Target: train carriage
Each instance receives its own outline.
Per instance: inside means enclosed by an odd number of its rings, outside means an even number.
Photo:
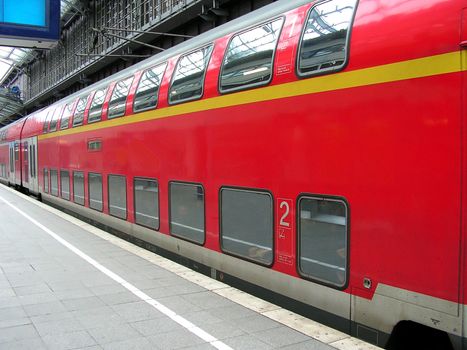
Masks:
[[[150,244],[153,249],[212,276],[261,294],[302,314],[379,345],[392,347],[397,335],[416,330],[420,341],[442,335],[456,348],[467,348],[464,303],[466,211],[464,205],[467,188],[465,106],[467,56],[463,48],[467,39],[466,0],[394,0],[387,2],[365,0],[286,1],[282,0],[208,32],[120,72],[0,130],[0,176],[4,182],[21,186],[48,202],[130,238]],[[11,174],[11,145],[17,143],[21,158]]]

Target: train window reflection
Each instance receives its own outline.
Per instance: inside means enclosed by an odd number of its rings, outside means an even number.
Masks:
[[[68,200],[70,199],[70,181],[69,172],[64,170],[63,169],[60,173],[61,186],[60,191],[61,189],[61,198]]]
[[[109,106],[108,119],[122,116],[125,114],[126,102],[133,80],[133,76],[117,83],[115,87],[110,100]]]
[[[102,110],[107,90],[107,88],[106,88],[96,91],[96,92],[93,98],[89,111],[88,119],[88,123],[96,122],[101,120]]]
[[[73,196],[74,202],[78,204],[83,205],[85,204],[84,189],[84,173],[82,172],[73,172]]]
[[[159,90],[161,83],[166,67],[166,63],[152,68],[145,71],[140,81],[135,95],[133,109],[134,112],[140,112],[157,107]]]
[[[272,197],[268,192],[264,192],[227,188],[222,188],[221,193],[221,243],[223,251],[257,262],[264,265],[271,265],[273,261],[273,202]]]
[[[79,99],[75,112],[73,120],[73,127],[82,125],[83,124],[84,114],[89,96],[87,96]]]
[[[65,108],[63,113],[60,125],[60,130],[63,130],[68,128],[69,126],[69,121],[72,115],[74,102],[75,101],[68,103]]]
[[[52,117],[50,121],[49,130],[49,132],[52,132],[57,130],[57,125],[60,118],[61,110],[62,112],[62,107],[60,106],[61,107],[56,107],[52,115]]]
[[[199,244],[204,244],[205,236],[204,196],[204,190],[201,185],[185,183],[170,183],[170,233],[175,236],[189,240]]]
[[[272,71],[274,54],[283,22],[283,17],[240,34],[233,37],[228,47],[224,58],[220,80],[220,90],[224,92],[232,90],[237,90],[249,87],[265,85],[269,83],[272,77]]]
[[[345,286],[347,278],[347,207],[344,201],[332,199],[307,197],[302,197],[299,201],[299,211],[300,215],[298,241],[299,239],[299,270],[302,275],[321,282],[339,287]]]
[[[127,209],[126,186],[126,178],[123,176],[113,175],[109,175],[108,178],[109,211],[110,215],[123,219],[126,219],[127,215]]]
[[[49,182],[48,169],[44,168],[43,171],[44,190],[45,193],[49,193]]]
[[[313,7],[310,11],[302,37],[298,60],[298,73],[301,75],[309,75],[329,71],[334,71],[341,68],[345,65],[347,58],[349,30],[356,5],[357,0],[333,0],[323,2]]]
[[[140,225],[154,229],[159,229],[159,195],[158,184],[156,180],[145,179],[141,178],[135,178],[134,181],[135,214],[135,222]]]
[[[101,211],[103,210],[103,203],[102,175],[94,173],[88,173],[89,196],[89,207],[96,210]]]
[[[212,45],[206,47],[181,57],[178,61],[173,80],[169,92],[169,103],[176,103],[194,100],[202,97],[203,92],[205,72],[212,52]]]
[[[50,186],[51,194],[55,196],[58,196],[58,171],[56,170],[51,169],[50,172]]]

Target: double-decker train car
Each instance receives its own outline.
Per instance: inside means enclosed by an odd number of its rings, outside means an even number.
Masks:
[[[381,346],[407,348],[407,333],[423,349],[434,348],[434,337],[446,342],[442,347],[467,348],[465,270],[467,170],[466,84],[467,0],[323,0],[281,0],[167,50],[76,93],[0,131],[0,175],[4,183],[14,184],[39,195],[43,200],[140,243],[214,277],[269,298],[304,315]]]

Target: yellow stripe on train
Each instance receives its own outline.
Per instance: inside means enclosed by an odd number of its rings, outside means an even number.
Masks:
[[[103,121],[95,124],[91,124],[39,136],[39,140],[43,140],[61,136],[69,135],[131,124],[158,119],[222,108],[304,95],[372,85],[457,72],[467,69],[467,54],[463,50],[449,53],[373,67],[353,71],[338,73],[306,79],[284,84],[257,89],[201,100],[149,111],[117,119]]]

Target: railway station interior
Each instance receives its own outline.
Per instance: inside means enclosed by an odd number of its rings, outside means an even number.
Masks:
[[[466,96],[467,0],[455,0],[155,0],[0,0],[0,350],[136,349],[303,350],[467,350],[466,264],[467,238],[467,141]]]

